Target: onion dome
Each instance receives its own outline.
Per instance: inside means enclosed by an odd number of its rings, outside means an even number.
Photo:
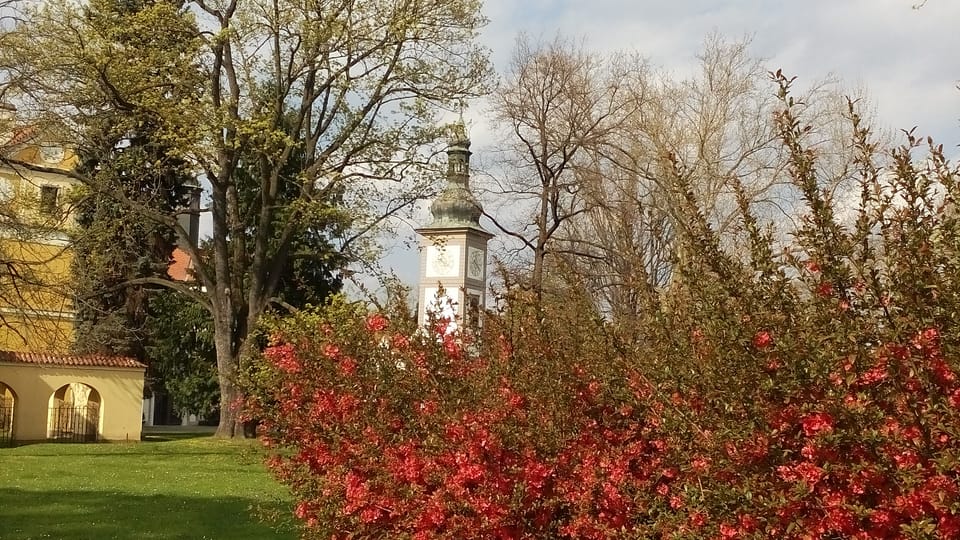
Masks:
[[[471,143],[462,124],[457,124],[447,150],[448,162],[445,187],[432,203],[430,209],[434,219],[431,228],[448,227],[469,227],[480,228],[479,221],[482,212],[482,208],[469,189],[469,160],[471,153],[469,149]]]

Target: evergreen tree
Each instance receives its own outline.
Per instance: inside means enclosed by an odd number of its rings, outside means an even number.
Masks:
[[[129,284],[130,280],[165,277],[176,242],[176,233],[170,223],[186,205],[192,177],[181,159],[174,154],[157,127],[155,114],[149,109],[115,96],[100,105],[103,113],[85,117],[81,127],[80,172],[93,180],[75,193],[77,229],[73,237],[74,259],[72,265],[77,316],[75,349],[79,352],[97,352],[130,355],[145,361],[146,322],[150,284]],[[133,53],[129,61],[148,66],[160,76],[172,68],[171,37],[139,31],[152,15],[170,14],[175,6],[146,0],[94,0],[85,11],[87,33],[103,42],[101,46]],[[189,86],[172,86],[156,99],[176,100]],[[193,22],[182,16],[169,24],[190,34]],[[173,69],[189,72],[189,62],[182,62]],[[149,219],[150,214],[162,216],[167,219]],[[145,212],[130,212],[131,205]],[[189,54],[189,41],[182,49]]]
[[[82,188],[78,194],[76,211],[78,228],[73,238],[74,256],[72,268],[74,278],[77,318],[75,347],[78,352],[100,352],[129,355],[144,359],[144,342],[147,337],[145,326],[150,290],[157,288],[148,284],[127,284],[133,279],[166,275],[176,241],[173,229],[125,211],[123,203],[118,202],[117,195],[159,212],[172,214],[184,206],[188,188],[184,184],[190,179],[177,163],[166,162],[160,156],[162,149],[151,143],[149,135],[122,140],[127,146],[102,155],[109,158],[86,163],[91,172],[110,193]]]

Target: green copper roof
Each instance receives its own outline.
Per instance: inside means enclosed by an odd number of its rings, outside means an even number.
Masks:
[[[480,228],[479,221],[482,211],[480,204],[469,190],[469,160],[471,153],[469,149],[471,143],[462,126],[458,126],[454,133],[447,150],[448,164],[445,187],[432,203],[430,208],[434,219],[429,228],[456,227],[469,227]]]

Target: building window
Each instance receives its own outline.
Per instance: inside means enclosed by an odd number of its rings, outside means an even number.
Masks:
[[[59,189],[57,186],[45,185],[40,187],[40,213],[47,215],[52,215],[57,213],[58,209],[58,199]]]
[[[469,294],[467,298],[467,303],[465,317],[464,316],[465,322],[468,327],[477,328],[480,326],[480,297],[477,295]]]

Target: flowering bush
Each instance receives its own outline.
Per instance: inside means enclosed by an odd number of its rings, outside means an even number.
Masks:
[[[681,241],[686,255],[669,290],[657,291],[657,307],[626,330],[606,320],[572,289],[559,301],[528,302],[522,291],[508,291],[504,310],[489,314],[478,334],[451,332],[441,323],[430,332],[419,332],[400,314],[370,312],[337,298],[317,312],[301,313],[276,324],[268,346],[252,371],[247,414],[259,418],[263,442],[271,449],[270,468],[294,492],[305,538],[719,538],[960,538],[960,387],[957,322],[960,312],[960,229],[957,174],[935,146],[919,166],[912,156],[917,140],[894,152],[884,174],[873,162],[876,152],[851,108],[857,166],[863,195],[855,224],[842,227],[819,183],[814,153],[804,145],[807,130],[786,98],[789,81],[779,78],[786,104],[779,121],[784,147],[792,158],[791,176],[809,211],[790,246],[780,254],[741,196],[742,224],[750,254],[727,253],[699,212],[690,212],[694,224]]]
[[[519,538],[560,536],[605,538],[613,531],[629,530],[637,494],[659,482],[656,458],[664,444],[641,437],[637,411],[627,405],[616,411],[603,402],[598,371],[582,364],[520,365],[513,362],[518,353],[507,335],[491,341],[490,349],[440,326],[433,334],[420,335],[381,314],[368,315],[338,299],[318,314],[305,314],[281,323],[264,353],[247,413],[259,417],[263,443],[276,450],[269,466],[297,495],[296,515],[306,523],[306,537]],[[550,357],[554,351],[546,340],[524,339],[522,347]],[[563,354],[563,360],[572,360],[576,354]]]

